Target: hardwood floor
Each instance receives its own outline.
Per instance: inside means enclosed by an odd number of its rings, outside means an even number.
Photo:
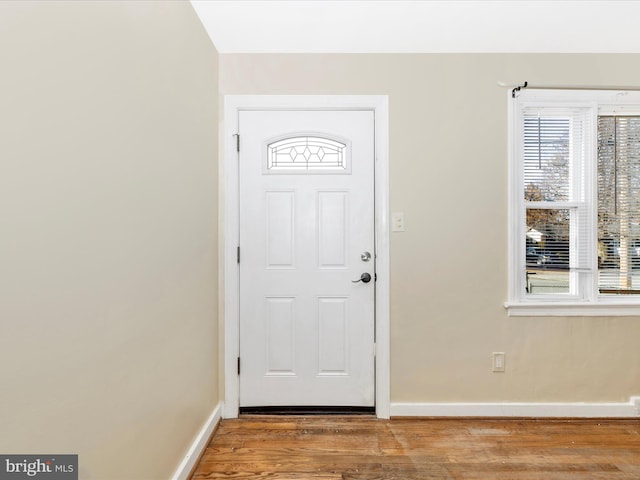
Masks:
[[[414,419],[402,418],[386,421],[364,416],[244,416],[239,419],[223,420],[192,476],[193,480],[207,479],[366,480],[459,479],[470,480],[580,480],[587,479],[640,480],[640,419],[609,420],[489,419]]]

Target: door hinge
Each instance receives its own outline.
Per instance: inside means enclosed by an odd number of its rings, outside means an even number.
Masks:
[[[241,135],[237,134],[232,135],[236,137],[236,151],[239,152],[240,152],[240,136]]]
[[[377,282],[377,273],[374,273],[374,282]]]
[[[239,265],[240,261],[240,248],[238,245],[237,250],[237,262]]]
[[[240,374],[240,357],[238,357],[237,360],[237,372],[239,376]]]

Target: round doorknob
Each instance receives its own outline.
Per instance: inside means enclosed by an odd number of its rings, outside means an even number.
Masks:
[[[369,283],[371,280],[371,275],[368,273],[362,273],[360,279],[352,281],[352,283],[357,283],[361,281],[364,283]]]

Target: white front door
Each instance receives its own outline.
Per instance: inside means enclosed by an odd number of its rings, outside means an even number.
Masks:
[[[374,298],[375,292],[374,213],[374,116],[372,111],[268,111],[239,111],[240,264],[240,406],[374,406]],[[353,282],[368,275],[372,280]]]

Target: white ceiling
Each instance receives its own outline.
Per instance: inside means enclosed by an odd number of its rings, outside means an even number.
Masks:
[[[190,0],[219,53],[382,53],[445,52],[640,53],[640,0],[609,1],[553,0],[456,0],[386,1],[316,0],[264,1]]]

